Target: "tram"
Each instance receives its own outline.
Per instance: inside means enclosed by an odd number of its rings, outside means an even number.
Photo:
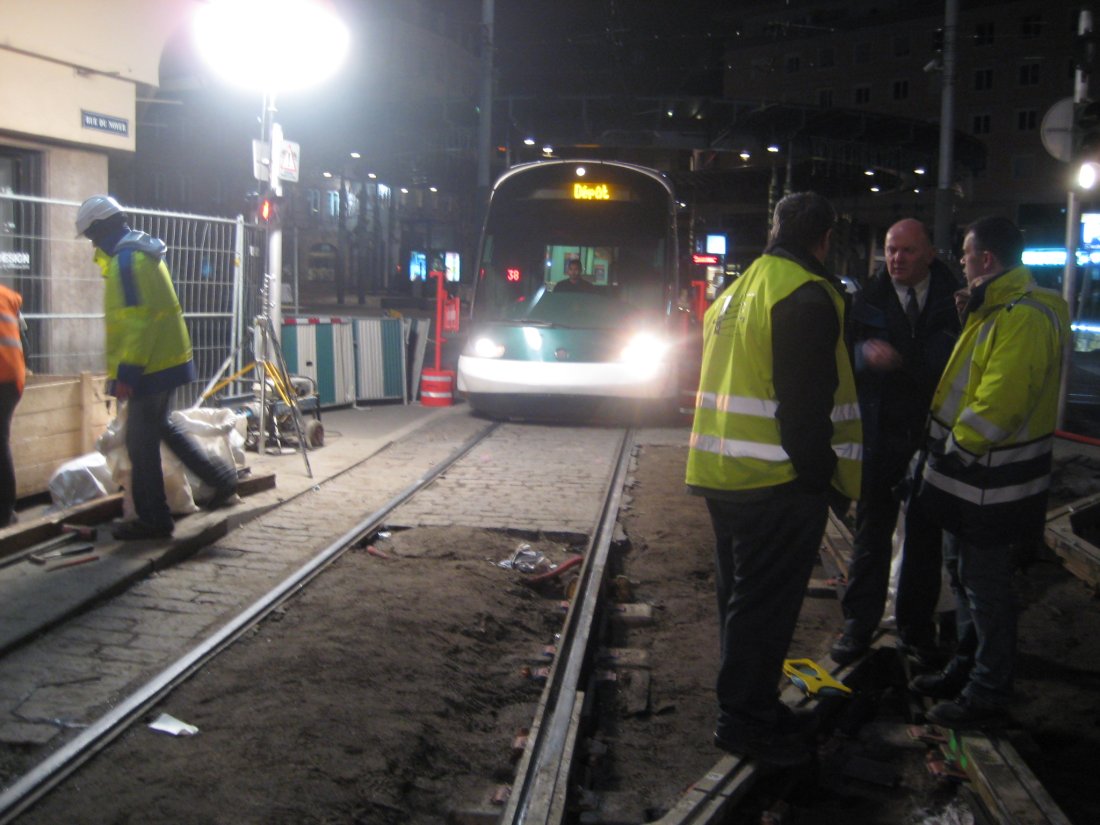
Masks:
[[[494,417],[559,418],[571,412],[589,415],[646,407],[659,409],[677,403],[681,385],[697,378],[698,363],[685,354],[690,313],[680,311],[675,199],[669,181],[658,171],[627,163],[607,161],[547,160],[512,167],[499,178],[493,189],[480,242],[478,278],[472,302],[470,333],[457,365],[457,389],[477,412]],[[581,278],[568,277],[579,263]]]

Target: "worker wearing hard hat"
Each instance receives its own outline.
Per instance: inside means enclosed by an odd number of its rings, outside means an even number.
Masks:
[[[167,247],[163,241],[130,228],[120,204],[108,195],[95,195],[81,204],[76,217],[77,232],[93,241],[95,257],[106,279],[104,302],[109,392],[128,406],[125,441],[132,466],[132,491],[137,519],[118,523],[112,531],[119,540],[170,537],[174,526],[166,498],[159,446],[162,440],[192,472],[216,491],[211,506],[220,506],[236,494],[236,468],[210,459],[192,439],[168,420],[171,391],[195,379],[190,338],[164,257]]]

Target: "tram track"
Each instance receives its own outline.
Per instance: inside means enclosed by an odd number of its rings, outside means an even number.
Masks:
[[[53,752],[43,761],[0,792],[0,822],[11,821],[79,769],[81,765],[104,750],[129,726],[135,723],[168,694],[199,671],[218,654],[276,610],[351,548],[360,546],[398,511],[490,437],[499,425],[484,426],[482,421],[482,429],[381,507],[324,548],[299,569],[250,605],[215,633],[157,674]],[[613,528],[616,496],[611,496],[603,531],[609,543]],[[621,445],[619,462],[622,466],[630,452]]]
[[[9,822],[106,746],[125,729],[171,691],[273,611],[346,552],[374,534],[392,513],[429,485],[492,434],[498,425],[490,424],[472,436],[444,460],[431,468],[379,508],[328,545],[305,564],[261,597],[199,645],[171,664],[30,771],[0,792],[0,824]]]
[[[501,807],[458,802],[460,788],[447,788],[445,793],[457,799],[452,808],[469,816],[453,821],[557,823],[578,821],[579,810],[592,810],[582,798],[583,774],[591,769],[590,738],[600,723],[591,717],[598,690],[593,657],[597,646],[609,643],[602,636],[608,609],[605,576],[614,565],[615,528],[624,506],[623,489],[634,452],[634,436],[629,432],[619,433],[603,432],[595,434],[570,433],[579,452],[589,456],[593,465],[607,466],[603,498],[585,547],[578,585],[558,631],[533,626],[526,642],[517,637],[509,642],[517,657],[534,661],[532,639],[561,633],[541,695],[524,700],[532,710],[523,726],[530,729],[517,762],[508,768],[511,789]],[[523,472],[530,472],[530,458],[515,446],[528,440],[531,433],[511,425],[492,428],[500,440],[475,440],[470,436],[450,452],[456,457],[465,456],[465,461],[436,461],[432,469],[389,497],[383,505],[316,554],[320,558],[337,545],[345,545],[343,552],[333,550],[328,561],[304,564],[301,578],[285,577],[284,584],[253,604],[268,603],[266,609],[256,608],[256,620],[234,632],[223,627],[224,638],[221,643],[210,640],[211,656],[242,637],[255,648],[261,637],[275,639],[280,626],[288,620],[277,620],[283,606],[293,613],[325,602],[317,595],[301,606],[290,602],[292,597],[312,590],[304,586],[346,555],[349,547],[362,549],[365,540],[384,526],[410,527],[410,536],[420,530],[434,530],[418,541],[445,541],[449,521],[432,522],[427,515],[439,511],[440,501],[451,501],[456,508],[469,509],[459,501],[462,489],[477,488],[477,478],[495,476],[485,471],[494,456],[508,455],[516,460],[511,478],[523,478]],[[752,762],[714,755],[708,769],[686,779],[687,789],[655,820],[665,825],[723,823],[743,804],[756,779],[756,769]],[[406,565],[408,556],[394,552],[389,543],[379,543],[380,554],[372,557],[372,567],[364,567],[365,552],[357,554],[359,570],[370,569],[378,579],[379,593],[386,588],[389,569],[381,554],[388,553],[395,565],[399,555]],[[487,696],[500,689],[516,693],[515,668],[510,664],[495,676],[485,673],[486,693],[477,703],[492,702]],[[163,697],[201,670],[205,662],[198,662],[169,679],[163,671]],[[486,627],[490,636],[504,633],[495,619],[484,626],[480,618],[475,632],[462,631],[468,641],[482,639]],[[49,792],[46,784],[17,809],[4,807],[2,821],[9,821]],[[85,763],[98,753],[108,750],[111,741],[120,735],[121,729],[102,740],[102,745],[81,749],[78,760]],[[386,818],[377,812],[366,818],[334,815],[329,821],[366,822],[402,822],[414,819]],[[129,708],[128,721],[131,725],[164,699],[153,697],[146,706]],[[431,611],[420,620],[428,634],[444,629]],[[513,541],[538,531],[522,532],[517,523],[510,526],[485,524],[499,530],[516,530]],[[1004,771],[998,773],[1003,782],[993,792],[997,797],[1015,796],[1003,783]],[[56,777],[63,788],[77,767],[77,763]],[[588,822],[651,821],[647,819],[596,819],[591,813]],[[357,775],[363,770],[351,756],[347,776]],[[805,702],[793,688],[783,697],[792,703]],[[553,599],[537,609],[543,614],[554,613]],[[675,771],[676,749],[668,751],[669,771]],[[269,630],[257,635],[256,625],[266,617]],[[504,496],[487,488],[480,493],[481,498]],[[546,444],[533,446],[530,455],[538,455],[546,450]],[[269,821],[314,821],[274,816]],[[490,786],[490,773],[481,769],[486,788]],[[490,577],[508,587],[507,580],[495,573]],[[447,706],[454,707],[458,697],[445,697]],[[514,481],[503,479],[502,489],[516,485]],[[467,667],[466,660],[455,660],[455,667]],[[121,704],[112,711],[122,715],[126,712]],[[32,818],[33,823],[61,820]],[[515,714],[511,711],[500,716],[514,720]],[[209,736],[217,735],[208,720]],[[614,452],[608,445],[612,440],[618,441]],[[709,688],[703,702],[712,702]],[[591,474],[603,478],[602,468]],[[994,816],[991,821],[1014,821]],[[193,701],[184,707],[203,707]],[[549,431],[547,439],[562,435]],[[1033,777],[1023,783],[1039,784]],[[436,526],[416,528],[417,523]],[[843,677],[849,674],[847,670],[837,672]],[[596,487],[594,480],[585,490]],[[469,521],[485,518],[474,515]],[[272,671],[279,665],[272,660]]]

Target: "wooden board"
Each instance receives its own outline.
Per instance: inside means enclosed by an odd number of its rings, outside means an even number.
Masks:
[[[75,376],[29,376],[23,396],[15,411],[12,423],[11,443],[16,475],[17,497],[21,498],[46,492],[50,478],[60,466],[93,450],[96,438],[103,432],[114,415],[114,400],[104,392],[105,375],[85,373]]]

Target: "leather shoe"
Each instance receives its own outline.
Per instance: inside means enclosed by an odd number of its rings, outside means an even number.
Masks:
[[[942,671],[940,672],[917,675],[910,681],[908,687],[913,692],[936,699],[949,699],[958,695],[968,680],[964,674],[958,671]]]
[[[941,702],[932,707],[925,715],[928,721],[941,726],[956,729],[991,727],[1005,722],[1008,716],[1007,711],[999,707],[975,704],[966,695],[960,694],[955,700]]]
[[[120,522],[113,525],[111,531],[114,538],[118,540],[137,540],[167,538],[172,536],[174,527],[172,525],[160,526],[152,525],[138,519]]]
[[[860,658],[870,647],[869,641],[858,637],[852,634],[845,632],[836,640],[830,649],[830,656],[838,665],[846,665]]]
[[[799,765],[809,761],[813,755],[809,746],[797,738],[773,732],[767,733],[763,732],[738,734],[730,731],[716,732],[714,736],[714,742],[717,747],[728,753],[765,764],[780,767],[789,767]]]

